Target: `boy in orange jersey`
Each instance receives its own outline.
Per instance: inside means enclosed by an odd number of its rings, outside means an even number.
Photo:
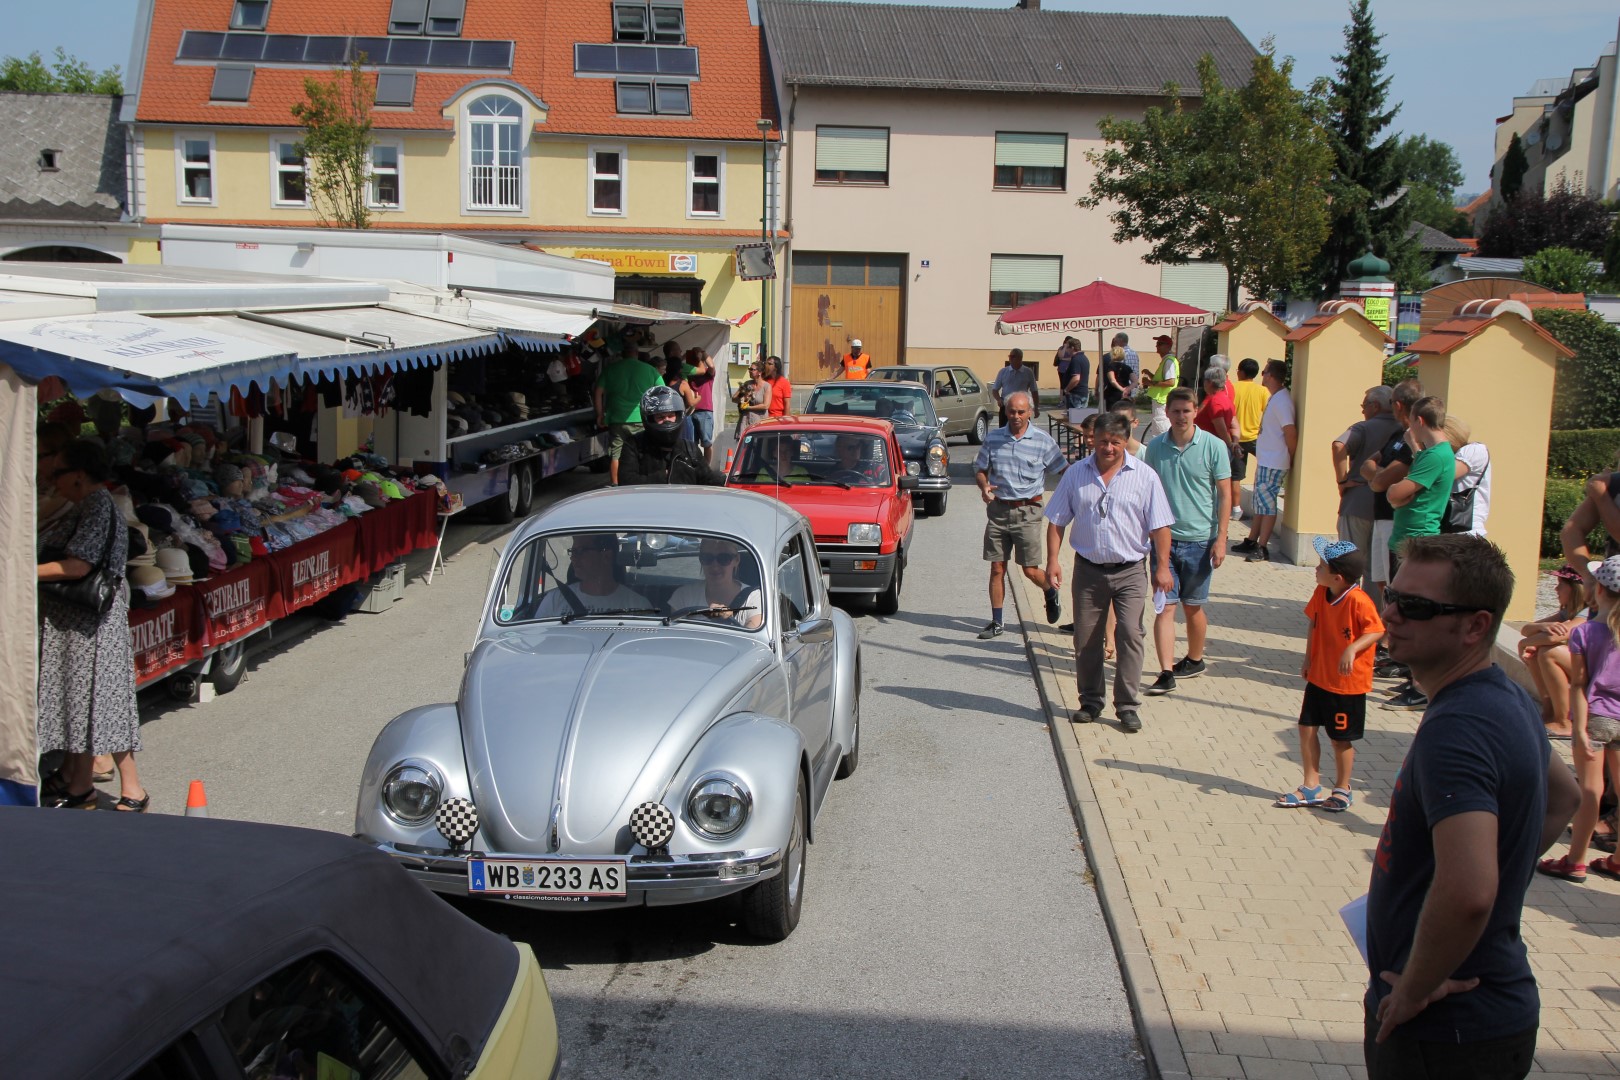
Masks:
[[[1304,610],[1310,621],[1301,676],[1307,681],[1298,726],[1303,768],[1303,784],[1275,800],[1274,806],[1290,808],[1319,806],[1326,811],[1342,812],[1352,804],[1351,778],[1357,740],[1363,737],[1367,696],[1373,685],[1374,647],[1385,630],[1376,607],[1358,583],[1366,567],[1366,556],[1351,543],[1318,536],[1313,543],[1320,559],[1316,572],[1318,587]],[[1327,728],[1334,755],[1335,779],[1330,795],[1322,797],[1319,728]]]

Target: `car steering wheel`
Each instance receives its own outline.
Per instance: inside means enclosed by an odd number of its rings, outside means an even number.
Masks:
[[[827,475],[827,479],[834,481],[853,484],[866,482],[870,479],[863,471],[852,469],[838,469]]]
[[[897,409],[888,418],[892,422],[904,422],[916,425],[917,421],[913,412],[905,409]]]

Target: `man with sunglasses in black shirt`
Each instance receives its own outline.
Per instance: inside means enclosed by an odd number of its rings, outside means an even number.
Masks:
[[[1539,856],[1559,837],[1580,800],[1570,769],[1551,755],[1534,700],[1491,661],[1492,648],[1513,588],[1513,576],[1501,551],[1485,539],[1465,534],[1409,537],[1382,613],[1394,658],[1406,664],[1431,703],[1401,766],[1374,861],[1366,910],[1369,984],[1365,997],[1365,1060],[1370,1080],[1405,1078],[1523,1078],[1531,1068],[1539,1020],[1539,997],[1520,929],[1521,908]]]

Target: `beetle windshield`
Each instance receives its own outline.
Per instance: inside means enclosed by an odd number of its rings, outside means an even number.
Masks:
[[[866,380],[862,381],[816,386],[804,411],[809,414],[849,415],[890,420],[896,427],[937,427],[938,421],[928,390],[921,386],[908,382]]]
[[[731,475],[732,481],[750,484],[825,485],[853,488],[887,487],[893,483],[886,439],[874,435],[851,432],[803,431],[796,432],[773,429],[747,434],[740,447]]]
[[[689,621],[753,631],[764,623],[758,559],[748,547],[730,538],[695,533],[596,530],[538,536],[526,542],[507,557],[495,610],[495,621],[503,625],[546,620],[659,619]]]

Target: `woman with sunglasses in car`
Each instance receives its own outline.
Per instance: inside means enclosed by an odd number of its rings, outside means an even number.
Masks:
[[[755,629],[762,625],[761,592],[757,586],[742,583],[737,576],[741,561],[752,558],[731,541],[715,538],[705,538],[700,543],[699,559],[704,580],[678,588],[670,598],[670,613],[708,609],[720,617],[746,629]]]

